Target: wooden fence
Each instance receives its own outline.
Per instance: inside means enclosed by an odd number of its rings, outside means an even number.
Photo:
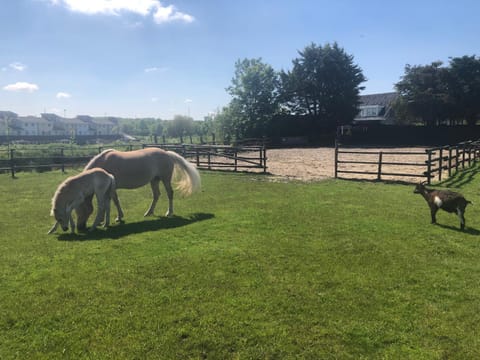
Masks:
[[[440,181],[446,176],[450,177],[453,173],[471,166],[480,158],[480,141],[467,141],[456,145],[431,148],[417,151],[395,151],[372,149],[367,148],[359,150],[340,146],[337,142],[335,148],[334,170],[335,178],[341,177],[338,174],[353,174],[370,177],[376,180],[384,180],[386,176],[394,179],[415,178],[425,179],[430,184],[432,180],[436,178]]]
[[[265,173],[267,170],[267,164],[266,147],[262,145],[254,146],[235,146],[213,145],[190,145],[186,144],[178,145],[164,145],[148,144],[143,147],[158,147],[167,150],[175,151],[190,161],[196,164],[197,168],[212,170],[231,170],[236,171],[243,170],[258,169]]]
[[[113,147],[118,150],[127,151],[148,147],[156,147],[177,152],[201,169],[238,171],[252,169],[257,169],[265,173],[267,169],[266,147],[262,146],[229,146],[207,145],[162,145],[152,144],[134,145],[126,144]],[[9,172],[13,178],[17,172],[26,170],[45,171],[53,169],[60,169],[64,172],[66,167],[84,166],[92,157],[106,149],[105,147],[78,147],[74,148],[64,147],[47,148],[33,147],[18,149],[14,148],[0,149],[0,172]]]

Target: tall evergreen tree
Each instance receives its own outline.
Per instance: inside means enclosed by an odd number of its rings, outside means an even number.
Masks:
[[[358,112],[359,98],[359,93],[363,88],[361,84],[366,81],[361,69],[354,62],[353,56],[346,53],[337,43],[320,46],[313,43],[298,53],[299,57],[293,60],[293,67],[289,72],[282,71],[280,75],[281,81],[281,89],[282,108],[287,113],[303,115],[314,115],[323,123],[339,125],[350,123]]]

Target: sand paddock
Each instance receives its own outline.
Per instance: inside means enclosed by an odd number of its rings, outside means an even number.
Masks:
[[[267,150],[267,171],[271,174],[280,178],[305,181],[316,181],[334,177],[334,148],[295,148],[291,149],[271,149]],[[362,155],[361,161],[367,161],[378,162],[378,151],[393,152],[424,152],[425,148],[421,147],[413,147],[413,148],[363,149],[348,149],[348,150],[371,151],[375,151],[375,154],[369,155]],[[426,165],[421,166],[409,165],[404,166],[392,165],[382,165],[382,172],[414,174],[420,174],[426,171]],[[426,154],[422,155],[391,155],[383,154],[383,162],[392,162],[415,163],[424,164],[427,159]],[[372,172],[376,172],[378,168],[377,165],[361,164],[340,164],[339,169],[347,170],[363,170]],[[382,179],[415,182],[419,181],[423,178],[397,176],[382,176]],[[344,174],[339,174],[339,177],[347,178],[370,179],[376,179],[376,175]],[[340,154],[339,159],[345,161],[352,160],[354,155],[344,154]]]

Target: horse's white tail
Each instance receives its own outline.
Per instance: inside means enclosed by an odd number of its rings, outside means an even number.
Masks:
[[[167,153],[173,161],[175,165],[174,174],[175,172],[175,186],[178,191],[182,194],[186,196],[190,195],[195,192],[199,190],[201,186],[201,182],[200,175],[196,167],[189,162],[184,158],[178,154],[172,151],[167,151]]]

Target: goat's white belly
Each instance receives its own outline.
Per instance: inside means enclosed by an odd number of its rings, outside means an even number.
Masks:
[[[437,196],[434,197],[434,202],[436,206],[440,208],[441,207],[443,203],[441,199]]]

